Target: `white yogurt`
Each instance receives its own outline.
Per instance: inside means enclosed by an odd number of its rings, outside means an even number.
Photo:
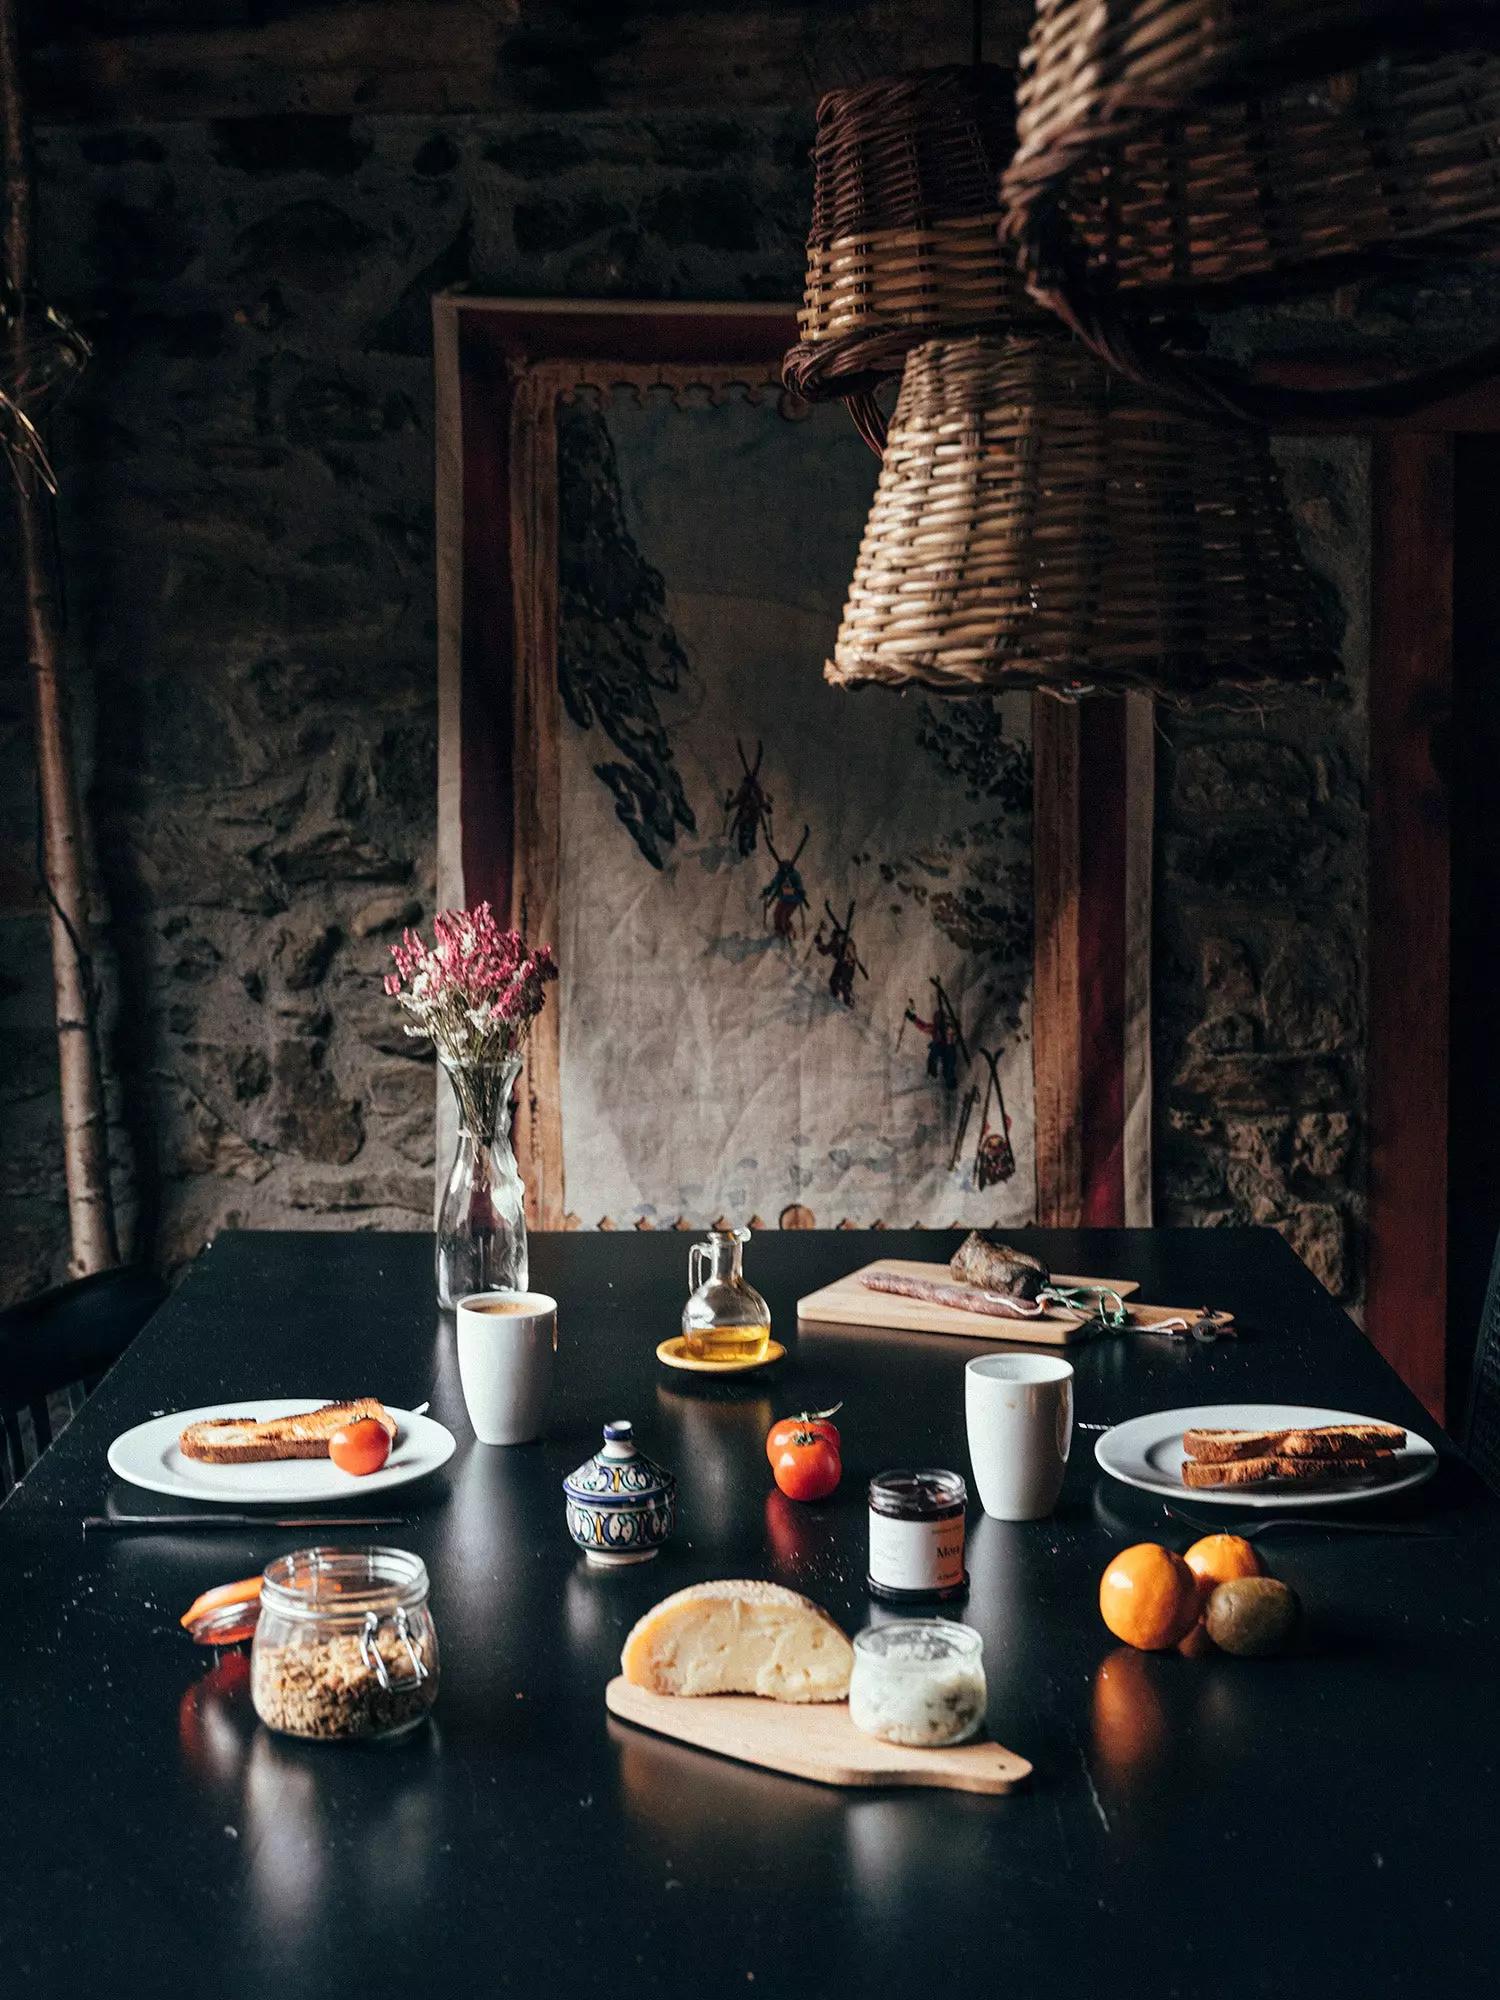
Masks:
[[[944,1620],[897,1622],[867,1629],[856,1635],[849,1697],[851,1721],[863,1732],[906,1747],[936,1747],[970,1740],[983,1724],[987,1700],[981,1635],[971,1627]]]

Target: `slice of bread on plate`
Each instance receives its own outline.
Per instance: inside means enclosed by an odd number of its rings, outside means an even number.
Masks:
[[[1219,1464],[1271,1456],[1321,1458],[1359,1457],[1375,1451],[1402,1449],[1406,1442],[1406,1432],[1398,1427],[1377,1423],[1355,1422],[1323,1426],[1269,1430],[1202,1429],[1185,1432],[1182,1446],[1189,1457],[1205,1464]]]
[[[187,1426],[178,1438],[179,1448],[185,1457],[207,1463],[233,1465],[284,1460],[327,1458],[332,1434],[347,1425],[370,1418],[380,1423],[394,1442],[398,1425],[377,1398],[368,1397],[329,1405],[295,1415],[263,1420],[248,1417],[209,1418]]]
[[[1210,1463],[1187,1459],[1182,1466],[1183,1484],[1190,1489],[1222,1488],[1278,1483],[1308,1483],[1351,1479],[1384,1469],[1394,1463],[1394,1451],[1382,1450],[1334,1458],[1288,1457],[1270,1453],[1256,1458]]]

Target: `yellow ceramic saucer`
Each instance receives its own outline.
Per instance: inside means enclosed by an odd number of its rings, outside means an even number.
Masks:
[[[684,1336],[678,1335],[659,1344],[655,1351],[658,1360],[669,1367],[707,1374],[736,1374],[764,1368],[785,1356],[785,1346],[774,1338],[769,1341],[765,1355],[758,1361],[731,1360],[727,1361],[712,1361],[692,1357],[686,1352]]]

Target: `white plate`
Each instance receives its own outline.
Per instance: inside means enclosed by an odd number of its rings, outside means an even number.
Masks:
[[[364,1501],[372,1494],[419,1479],[445,1464],[457,1446],[451,1432],[431,1418],[387,1406],[398,1427],[390,1458],[378,1472],[359,1477],[344,1473],[328,1459],[294,1459],[242,1465],[216,1465],[186,1458],[178,1448],[178,1437],[189,1424],[214,1418],[247,1416],[264,1419],[297,1414],[321,1407],[328,1399],[260,1398],[170,1413],[149,1420],[118,1436],[108,1448],[108,1465],[117,1476],[137,1486],[183,1499],[241,1505],[274,1505]]]
[[[1205,1428],[1264,1430],[1384,1421],[1341,1410],[1298,1405],[1246,1403],[1200,1406],[1153,1413],[1116,1426],[1098,1438],[1094,1451],[1101,1468],[1121,1482],[1172,1500],[1239,1508],[1296,1510],[1344,1504],[1410,1488],[1433,1476],[1439,1457],[1432,1444],[1408,1429],[1406,1447],[1396,1454],[1390,1470],[1328,1485],[1298,1483],[1265,1487],[1187,1488],[1182,1481],[1183,1437],[1187,1430]]]

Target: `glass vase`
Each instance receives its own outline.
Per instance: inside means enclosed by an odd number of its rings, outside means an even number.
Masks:
[[[527,1289],[529,1272],[523,1186],[511,1144],[510,1095],[522,1065],[519,1054],[497,1063],[463,1064],[442,1059],[458,1105],[458,1143],[439,1209],[436,1246],[436,1276],[439,1305],[451,1309],[467,1294],[492,1289]]]

